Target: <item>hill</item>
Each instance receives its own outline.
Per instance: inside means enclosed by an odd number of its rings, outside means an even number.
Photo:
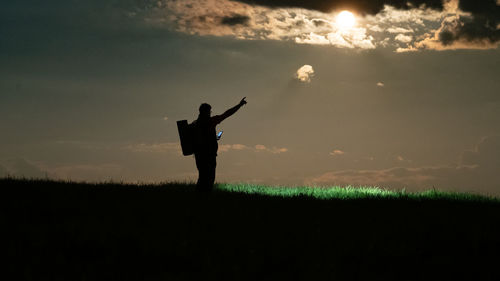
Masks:
[[[320,197],[321,190],[260,187],[223,184],[212,194],[197,194],[193,184],[171,183],[156,185],[130,185],[114,183],[94,184],[37,180],[0,179],[1,221],[6,236],[4,248],[8,258],[7,274],[12,273],[20,280],[328,280],[500,280],[500,273],[497,269],[500,249],[500,203],[497,199],[478,196],[431,191],[418,194],[391,192],[370,188],[325,189]]]

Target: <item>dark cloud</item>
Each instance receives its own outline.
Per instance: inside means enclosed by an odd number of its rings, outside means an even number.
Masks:
[[[274,8],[287,7],[291,7],[302,8],[324,12],[329,12],[333,10],[347,9],[355,11],[362,14],[376,14],[384,8],[384,5],[389,5],[399,9],[410,9],[413,7],[419,7],[424,4],[426,7],[438,10],[442,10],[443,6],[442,0],[232,0],[251,4],[260,5]]]
[[[497,0],[459,0],[459,6],[462,10],[470,12],[474,14],[489,14],[493,15],[498,13],[498,7]],[[494,11],[497,10],[496,12]]]
[[[223,17],[221,21],[222,24],[232,26],[240,24],[241,25],[246,25],[249,20],[249,17],[244,15],[239,15],[238,14],[228,17]]]
[[[312,21],[316,27],[321,26],[325,26],[327,23],[328,22],[323,20],[317,19],[313,19]]]
[[[450,45],[454,42],[455,38],[454,34],[450,31],[448,30],[444,30],[439,33],[439,41],[444,45]]]
[[[497,27],[500,23],[500,7],[495,0],[482,1],[468,0],[460,0],[459,5],[460,9],[471,14],[472,17],[460,17],[457,24],[443,26],[439,35],[440,42],[444,45],[450,45],[456,41],[466,41],[470,42],[481,41],[485,41],[488,43],[495,43],[500,41],[500,31]]]

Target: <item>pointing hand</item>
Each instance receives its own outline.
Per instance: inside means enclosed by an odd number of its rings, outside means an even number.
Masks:
[[[248,103],[245,101],[246,97],[245,97],[240,101],[239,105],[242,106]]]

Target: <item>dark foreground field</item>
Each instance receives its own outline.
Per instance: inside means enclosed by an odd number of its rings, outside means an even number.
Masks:
[[[315,280],[500,280],[500,204],[496,201],[382,199],[322,200],[307,197],[283,198],[218,191],[208,195],[195,193],[193,185],[142,186],[66,184],[47,181],[6,180],[0,180],[1,206],[0,221],[4,235],[2,248],[7,258],[6,268],[1,274],[12,274],[19,280]]]

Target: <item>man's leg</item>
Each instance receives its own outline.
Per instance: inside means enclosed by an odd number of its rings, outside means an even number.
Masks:
[[[208,176],[208,184],[209,190],[211,190],[213,189],[216,175],[216,156],[210,157],[207,168]]]
[[[199,175],[197,183],[197,189],[200,191],[209,191],[210,189],[210,173],[209,158],[205,155],[199,154],[201,155],[195,155],[196,163],[199,173]]]

